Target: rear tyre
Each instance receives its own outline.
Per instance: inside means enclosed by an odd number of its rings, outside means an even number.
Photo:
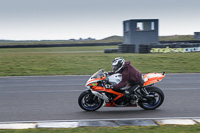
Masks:
[[[84,110],[87,111],[94,111],[100,108],[103,104],[104,100],[101,99],[96,96],[89,91],[85,91],[81,93],[78,99],[79,106]]]
[[[150,86],[152,87],[147,87],[146,89],[148,93],[149,91],[149,95],[153,97],[144,98],[146,99],[146,101],[142,100],[139,101],[138,104],[140,107],[146,110],[153,110],[157,108],[163,103],[164,99],[164,94],[161,89],[158,88],[158,87]]]

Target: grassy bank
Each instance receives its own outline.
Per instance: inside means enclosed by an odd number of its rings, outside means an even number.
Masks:
[[[134,66],[138,69],[143,73],[154,72],[160,72],[165,71],[168,73],[200,73],[200,52],[192,53],[182,53],[160,54],[117,54],[119,53],[113,54],[108,54],[97,52],[86,52],[82,53],[77,51],[102,51],[106,48],[114,48],[117,46],[109,47],[111,46],[103,47],[75,47],[53,48],[41,48],[9,49],[0,49],[0,76],[11,76],[34,75],[80,75],[91,74],[95,72],[100,68],[104,68],[108,71],[111,70],[111,63],[114,58],[120,56],[125,58],[125,60],[130,60]],[[75,53],[67,53],[67,51],[76,51]]]
[[[21,41],[13,40],[0,40],[0,45],[35,45],[44,44],[42,45],[49,44],[75,44],[79,43],[77,44],[92,43],[90,44],[95,43],[103,43],[118,42],[120,42],[118,43],[123,42],[123,36],[119,36],[113,35],[115,36],[110,36],[100,40],[81,41],[77,41],[61,40],[19,40]],[[194,35],[169,35],[167,36],[159,36],[159,41],[182,41],[195,40],[194,37]]]
[[[141,127],[137,126],[119,127],[87,127],[77,128],[59,129],[37,129],[19,130],[0,130],[0,133],[19,133],[17,132],[24,133],[200,133],[200,127],[199,125],[189,126],[176,126],[170,125],[172,126],[155,126]]]

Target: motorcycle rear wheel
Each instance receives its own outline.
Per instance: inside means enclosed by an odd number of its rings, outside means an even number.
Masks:
[[[150,87],[146,87],[147,92],[149,92],[149,95],[155,96],[151,98],[147,98],[147,101],[142,101],[142,100],[138,102],[138,105],[142,108],[146,110],[153,110],[157,108],[163,103],[164,99],[164,94],[161,89],[157,88],[159,87],[152,86]]]
[[[104,100],[101,99],[96,96],[89,91],[85,91],[81,93],[78,99],[79,106],[84,110],[87,111],[94,111],[100,108],[103,104]]]

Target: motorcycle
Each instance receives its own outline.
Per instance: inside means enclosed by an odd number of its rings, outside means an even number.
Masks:
[[[111,89],[111,86],[120,83],[122,79],[122,75],[120,73],[116,73],[112,75],[110,75],[102,69],[100,69],[100,70],[93,74],[89,79],[85,85],[87,89],[81,93],[78,99],[79,106],[84,110],[89,111],[94,111],[98,109],[104,104],[105,107],[137,107],[138,105],[142,108],[146,110],[153,110],[157,108],[163,103],[164,99],[164,94],[160,88],[154,86],[155,82],[160,82],[165,76],[165,72],[161,73],[149,73],[145,75],[142,76],[144,83],[143,85],[139,85],[133,88],[134,90],[127,96],[125,96],[125,91],[130,90],[133,85],[129,84],[128,83],[126,87],[120,89],[119,91],[115,91]]]

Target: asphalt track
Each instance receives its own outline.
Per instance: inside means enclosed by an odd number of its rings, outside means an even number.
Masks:
[[[87,112],[82,110],[78,105],[77,100],[79,95],[85,88],[84,86],[89,76],[36,76],[8,77],[0,77],[0,122],[15,121],[33,121],[56,120],[72,120],[95,119],[110,119],[133,118],[150,118],[173,117],[200,117],[200,73],[192,74],[167,74],[163,81],[157,84],[156,85],[162,89],[165,95],[165,100],[163,104],[156,110],[150,111],[144,110],[139,107],[131,108],[133,107],[125,108],[116,108],[101,107],[98,111],[92,112]]]

